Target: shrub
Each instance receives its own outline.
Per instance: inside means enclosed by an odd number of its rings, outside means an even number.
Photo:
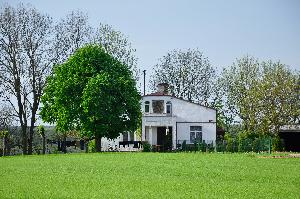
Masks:
[[[283,145],[279,136],[278,135],[274,135],[276,136],[272,139],[272,151],[283,151]]]
[[[93,153],[96,152],[96,147],[95,140],[91,140],[90,142],[89,140],[88,147],[88,151],[89,153]]]
[[[187,151],[187,147],[186,140],[184,140],[182,144],[182,151]]]
[[[143,144],[143,152],[151,152],[152,148],[150,144],[151,143],[149,143],[146,141],[145,141],[141,144]]]
[[[226,132],[224,136],[224,138],[226,142],[226,151],[229,152],[234,152],[233,146],[234,142],[234,140],[230,134]]]

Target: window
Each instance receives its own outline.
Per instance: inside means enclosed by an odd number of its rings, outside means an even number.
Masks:
[[[202,126],[190,126],[190,141],[191,143],[198,142],[202,142]]]
[[[149,101],[145,101],[145,112],[148,113],[149,113],[150,107],[150,102]]]
[[[152,101],[153,113],[163,113],[164,109],[164,101],[162,100],[154,100]]]
[[[170,101],[169,100],[166,104],[166,112],[167,114],[171,114],[172,112],[172,105]]]

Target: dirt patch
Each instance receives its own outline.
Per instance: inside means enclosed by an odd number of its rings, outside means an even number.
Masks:
[[[300,158],[300,154],[287,154],[289,155],[283,155],[285,156],[281,155],[266,156],[257,156],[260,158],[281,158],[279,159],[284,158]]]

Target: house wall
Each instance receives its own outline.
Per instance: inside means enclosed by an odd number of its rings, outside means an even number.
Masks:
[[[186,140],[188,144],[190,140],[190,126],[202,126],[202,140],[205,140],[206,143],[211,143],[212,141],[215,142],[216,138],[216,124],[214,123],[177,123],[177,139],[180,143],[184,140]]]
[[[157,143],[157,127],[154,126],[152,127],[147,126],[146,129],[146,139],[147,141],[148,140],[151,145],[156,145]],[[150,142],[150,138],[149,134],[150,128],[152,132],[152,142]],[[144,138],[145,138],[144,136],[142,139],[143,140],[145,140]]]
[[[183,100],[169,96],[144,96],[141,103],[142,107],[143,116],[142,123],[143,132],[141,133],[144,135],[144,129],[150,129],[147,127],[151,127],[156,130],[158,126],[172,127],[173,131],[172,134],[173,144],[173,148],[176,148],[176,142],[179,140],[190,140],[190,126],[202,126],[202,138],[207,142],[216,141],[216,110],[203,106]],[[164,100],[164,110],[163,114],[157,114],[153,113],[152,104],[152,100]],[[172,114],[166,114],[166,104],[169,100],[172,104]],[[150,113],[145,113],[145,101],[150,101]],[[155,141],[151,144],[155,144],[157,140],[157,131],[153,131],[153,139],[155,135]],[[146,140],[150,141],[149,140],[149,136],[146,135]],[[142,140],[145,140],[145,136],[142,135]]]

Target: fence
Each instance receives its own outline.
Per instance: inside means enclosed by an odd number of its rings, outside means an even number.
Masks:
[[[178,140],[177,145],[177,149],[180,151],[192,151],[213,152],[211,151],[220,152],[269,152],[269,154],[272,150],[272,138],[267,137],[269,138],[261,138],[237,140],[237,139],[226,140],[216,141],[216,142],[209,140],[210,141],[204,140],[200,140],[192,142],[188,140]]]

